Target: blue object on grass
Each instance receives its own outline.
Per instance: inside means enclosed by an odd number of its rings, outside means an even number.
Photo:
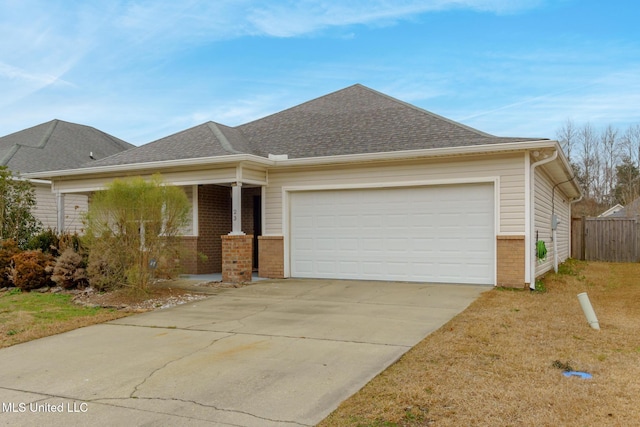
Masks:
[[[567,371],[563,372],[563,376],[569,377],[576,376],[583,379],[591,379],[592,375],[588,373],[584,372],[576,371]]]

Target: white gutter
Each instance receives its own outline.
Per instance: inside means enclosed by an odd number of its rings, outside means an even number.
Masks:
[[[275,161],[274,166],[282,167],[287,166],[300,166],[334,164],[359,162],[389,160],[399,160],[417,158],[493,153],[498,152],[505,152],[540,149],[557,147],[555,141],[549,140],[536,140],[536,141],[475,145],[470,146],[437,148],[399,151],[355,154],[318,157],[295,158],[291,159]]]
[[[432,157],[490,153],[495,152],[505,152],[551,148],[555,148],[555,141],[549,140],[532,141],[440,148],[371,153],[299,158],[276,160],[250,154],[238,154],[185,159],[102,166],[24,174],[25,177],[41,178],[66,177],[106,173],[113,173],[154,169],[171,168],[191,166],[217,165],[226,163],[253,162],[269,167],[304,166],[348,163],[374,161],[397,160]]]
[[[34,172],[21,175],[28,179],[45,177],[49,178],[67,176],[74,176],[89,175],[103,173],[123,172],[169,168],[177,168],[190,166],[211,165],[229,163],[250,162],[259,163],[266,166],[273,166],[273,161],[260,156],[248,154],[233,154],[235,155],[205,157],[184,159],[136,163],[104,166],[90,167],[75,169],[52,171]]]
[[[20,181],[27,181],[33,183],[40,184],[44,184],[51,185],[51,181],[50,180],[38,179],[32,179],[26,178],[25,179],[24,174],[18,176],[14,176],[13,179]]]
[[[558,151],[556,148],[550,157],[543,159],[531,164],[529,181],[530,187],[530,194],[529,235],[529,242],[525,242],[530,249],[529,263],[530,281],[530,289],[535,291],[535,286],[536,270],[535,266],[536,260],[536,253],[531,242],[535,235],[535,168],[553,161],[558,157]]]

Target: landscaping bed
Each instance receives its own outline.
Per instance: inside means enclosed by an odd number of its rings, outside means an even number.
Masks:
[[[165,281],[162,286],[153,285],[144,293],[133,293],[124,289],[108,292],[98,292],[91,288],[80,290],[64,290],[60,288],[43,288],[24,293],[17,288],[4,288],[0,293],[0,348],[1,348],[90,325],[101,323],[134,314],[152,310],[166,308],[205,298],[204,294],[169,286]]]

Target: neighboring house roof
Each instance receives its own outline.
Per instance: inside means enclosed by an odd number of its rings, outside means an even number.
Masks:
[[[622,205],[618,204],[616,204],[616,205],[608,209],[599,215],[597,216],[600,217],[606,217],[611,216],[623,209],[625,208]]]
[[[0,138],[0,165],[5,166],[15,172],[24,173],[76,168],[90,161],[90,153],[97,160],[131,148],[135,146],[92,127],[57,120],[53,120]]]
[[[110,166],[237,154],[250,154],[266,157],[270,154],[286,155],[290,158],[319,157],[352,154],[377,153],[421,149],[457,147],[527,141],[540,141],[540,138],[511,138],[497,137],[474,129],[398,100],[361,85],[357,84],[252,122],[231,128],[211,121],[139,147],[83,166],[88,167]]]
[[[608,217],[634,217],[640,214],[640,198],[636,198],[635,200],[628,204],[623,208],[612,214]]]

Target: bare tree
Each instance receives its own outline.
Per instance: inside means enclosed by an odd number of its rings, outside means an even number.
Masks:
[[[619,163],[620,157],[618,131],[610,124],[601,132],[600,145],[602,151],[601,158],[601,163],[602,185],[601,192],[602,202],[612,205],[615,198],[614,194],[616,183],[616,167]]]
[[[571,119],[567,119],[556,132],[557,138],[562,147],[577,178],[583,189],[584,199],[575,209],[581,210],[588,215],[596,215],[604,209],[610,207],[617,202],[627,205],[640,195],[640,123],[628,127],[623,133],[617,128],[610,124],[601,129],[597,129],[589,122],[578,126]]]
[[[578,142],[578,130],[574,123],[571,119],[567,119],[563,125],[556,131],[556,136],[566,156],[570,163],[572,162],[572,152],[577,144]]]
[[[625,157],[627,157],[636,167],[640,167],[640,124],[635,124],[628,127],[621,139],[621,145],[625,153]]]
[[[600,162],[598,155],[598,145],[599,141],[596,135],[596,132],[591,124],[588,122],[578,130],[578,141],[581,147],[579,160],[577,161],[577,165],[579,172],[578,178],[582,185],[587,199],[592,198],[599,199],[599,190],[600,178],[599,176]]]

